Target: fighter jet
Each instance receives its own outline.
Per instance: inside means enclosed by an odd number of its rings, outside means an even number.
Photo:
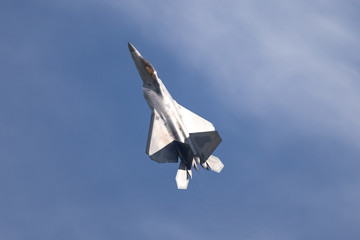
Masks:
[[[189,181],[192,176],[191,168],[193,167],[198,171],[198,163],[204,168],[220,173],[224,166],[220,159],[212,155],[213,152],[222,140],[219,134],[215,129],[213,124],[180,105],[174,100],[158,76],[156,71],[152,65],[144,58],[131,43],[127,43],[134,62],[143,82],[142,86],[144,97],[152,112],[146,149],[147,155],[153,160],[159,163],[177,163],[180,157],[180,162],[175,179],[177,184],[178,189],[187,189]]]

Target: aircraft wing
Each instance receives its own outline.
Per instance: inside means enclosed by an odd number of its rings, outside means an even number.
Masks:
[[[158,115],[156,111],[154,110],[151,116],[151,120],[150,124],[148,137],[146,149],[146,152],[150,157],[153,160],[160,163],[173,162],[178,162],[178,154],[176,148],[176,142],[174,142],[174,138],[169,134],[165,123],[162,118]]]
[[[205,132],[214,131],[215,129],[212,123],[208,121],[194,113],[182,106],[178,104],[178,108],[180,113],[182,117],[183,122],[189,132],[190,133]]]
[[[220,136],[214,127],[212,123],[206,120],[194,113],[182,106],[178,104],[179,111],[182,118],[183,122],[190,134],[189,138],[191,139],[193,143],[197,148],[192,151],[200,158],[200,162],[203,163],[208,159],[219,144],[222,140]]]

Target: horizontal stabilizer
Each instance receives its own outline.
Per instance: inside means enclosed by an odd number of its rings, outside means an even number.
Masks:
[[[176,148],[176,142],[174,141],[152,155],[149,155],[151,159],[159,163],[174,163],[178,162],[178,154]]]
[[[208,165],[208,168],[213,171],[219,173],[221,172],[224,166],[224,165],[218,157],[211,155],[207,160],[205,163]]]
[[[212,131],[208,132],[190,133],[190,137],[189,137],[195,148],[196,149],[193,149],[195,155],[199,157],[200,159],[200,163],[204,163],[211,155],[222,140],[220,136],[217,131]]]
[[[179,167],[175,178],[178,189],[187,189],[187,188],[189,181],[189,175],[190,175],[188,171],[189,171],[183,162],[182,160],[179,165]]]

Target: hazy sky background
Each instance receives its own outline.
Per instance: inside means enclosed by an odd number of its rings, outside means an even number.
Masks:
[[[360,3],[355,1],[144,1],[88,0],[67,1],[4,1],[0,1],[0,239],[12,240],[23,239],[237,239],[261,240],[326,239],[360,239]],[[151,113],[142,95],[141,81],[127,48],[129,40],[154,66],[173,97],[182,105],[212,122],[221,134],[223,141],[215,153],[226,164],[221,174],[201,170],[195,173],[187,191],[176,190],[175,178],[178,164],[157,164],[144,153]]]

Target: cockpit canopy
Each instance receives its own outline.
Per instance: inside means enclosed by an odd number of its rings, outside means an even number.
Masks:
[[[152,77],[152,78],[156,79],[157,77],[157,73],[153,66],[145,59],[143,57],[142,60],[145,66],[145,68],[147,71]]]

